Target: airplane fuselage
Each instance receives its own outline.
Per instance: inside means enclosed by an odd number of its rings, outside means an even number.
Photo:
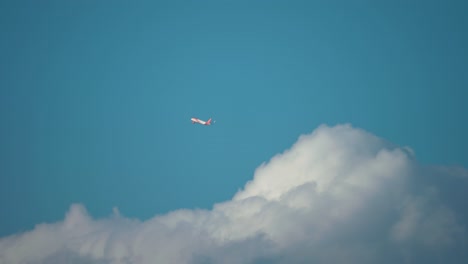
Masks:
[[[203,121],[203,120],[196,118],[191,118],[191,120],[193,124],[196,123],[203,125],[211,125],[211,118],[207,121]]]

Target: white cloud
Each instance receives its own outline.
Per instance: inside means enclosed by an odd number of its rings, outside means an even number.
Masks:
[[[180,210],[145,221],[125,218],[115,209],[111,218],[93,219],[82,205],[72,205],[64,220],[56,223],[37,225],[32,231],[0,239],[0,263],[291,263],[374,263],[425,262],[463,263],[468,260],[466,227],[467,219],[463,202],[458,201],[467,184],[466,170],[460,168],[424,167],[417,164],[410,149],[397,147],[373,135],[349,125],[342,125],[334,127],[321,126],[311,134],[301,136],[292,148],[274,157],[257,169],[252,180],[229,201],[213,205],[213,210]]]
[[[428,188],[425,194],[417,197],[410,197],[403,204],[401,217],[392,230],[392,238],[400,242],[416,240],[426,246],[438,248],[455,244],[460,237],[464,232],[464,227],[457,222],[456,215],[451,209],[443,205],[438,199],[438,195],[436,189],[432,188]]]

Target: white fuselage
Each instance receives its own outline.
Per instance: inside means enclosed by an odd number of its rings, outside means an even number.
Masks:
[[[191,121],[195,123],[198,123],[204,125],[206,124],[206,122],[197,118],[191,118]]]

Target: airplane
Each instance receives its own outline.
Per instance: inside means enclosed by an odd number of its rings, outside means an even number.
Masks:
[[[192,124],[197,123],[203,125],[211,125],[212,119],[213,118],[209,118],[208,121],[204,121],[197,118],[193,118],[195,117],[191,118]],[[213,122],[214,124],[214,121]]]

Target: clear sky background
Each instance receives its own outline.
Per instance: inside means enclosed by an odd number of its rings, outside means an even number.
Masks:
[[[210,208],[214,203],[230,199],[252,176],[257,166],[294,144],[299,135],[310,132],[321,124],[351,123],[399,145],[410,146],[422,163],[468,166],[468,132],[466,103],[468,82],[468,59],[467,4],[462,1],[217,1],[1,1],[0,9],[0,237],[33,228],[35,224],[60,220],[73,202],[83,203],[94,217],[108,216],[116,205],[125,216],[144,219],[180,208]],[[212,116],[217,122],[209,127],[190,124],[192,115],[205,120]]]

